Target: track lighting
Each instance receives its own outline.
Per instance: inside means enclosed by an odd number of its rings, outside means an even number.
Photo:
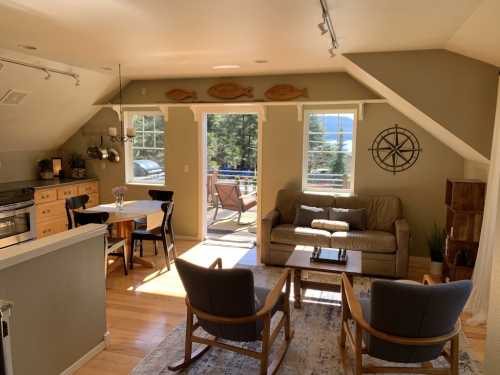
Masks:
[[[328,33],[328,28],[326,23],[324,22],[322,22],[318,24],[318,28],[320,29],[321,35],[323,35],[327,33]]]
[[[329,33],[331,42],[331,46],[328,50],[331,57],[335,57],[335,51],[338,47],[338,43],[336,35],[334,30],[333,25],[328,8],[326,0],[319,0],[321,5],[323,22],[319,23],[318,27],[320,30],[322,35]]]
[[[47,75],[45,78],[45,80],[49,80],[51,78],[51,74],[50,73],[47,69],[43,69],[43,70]]]
[[[80,86],[80,81],[79,76],[75,74],[76,75],[73,75],[74,80],[75,78],[75,86],[78,86],[76,87]]]

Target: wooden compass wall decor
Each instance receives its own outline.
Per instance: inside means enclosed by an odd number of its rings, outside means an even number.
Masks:
[[[380,168],[394,174],[401,172],[409,168],[415,164],[422,150],[418,140],[412,132],[406,129],[402,128],[395,124],[395,126],[381,131],[375,138],[370,149],[373,159]]]

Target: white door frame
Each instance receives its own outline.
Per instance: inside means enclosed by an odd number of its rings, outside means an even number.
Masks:
[[[223,104],[211,106],[197,106],[195,105],[191,106],[195,120],[198,124],[198,150],[199,154],[198,171],[198,212],[200,213],[198,224],[198,239],[203,241],[206,237],[207,225],[206,215],[207,205],[207,189],[206,185],[207,177],[207,144],[206,139],[207,133],[206,124],[207,114],[218,113],[235,114],[252,113],[258,115],[257,163],[257,231],[256,235],[257,239],[257,261],[260,262],[260,233],[262,190],[262,132],[263,122],[266,119],[263,105],[236,105],[236,103],[230,104]]]

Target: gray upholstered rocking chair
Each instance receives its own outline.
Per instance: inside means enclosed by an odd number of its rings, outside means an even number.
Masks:
[[[274,374],[278,368],[287,350],[293,335],[290,326],[290,315],[289,300],[291,277],[289,268],[285,270],[272,290],[255,287],[252,272],[248,269],[222,269],[222,261],[219,257],[209,268],[200,267],[178,258],[174,261],[187,294],[186,300],[187,310],[185,353],[184,359],[170,366],[168,370],[175,371],[184,369],[200,357],[212,346],[232,351],[252,357],[260,361],[260,374]],[[256,351],[233,345],[221,340],[227,340],[241,342],[262,341],[262,351]],[[283,344],[277,351],[276,358],[270,361],[269,356],[271,347],[283,327],[285,336]],[[271,317],[280,310],[283,314],[275,328],[271,331]],[[195,331],[200,327],[211,336],[203,337],[195,335]],[[192,347],[193,342],[203,344],[193,353]],[[285,285],[285,293],[281,292]],[[198,319],[194,322],[194,315]]]
[[[342,296],[343,302],[340,347],[345,355],[346,338],[354,353],[354,375],[366,373],[398,373],[459,375],[459,351],[460,315],[471,292],[472,282],[466,280],[443,284],[430,285],[414,284],[382,280],[373,281],[370,299],[358,299],[346,274],[342,274]],[[363,354],[387,361],[408,364],[420,363],[420,367],[397,367],[363,366]],[[450,365],[445,368],[433,368],[431,361],[443,355]],[[349,323],[349,319],[354,320],[354,333]],[[451,343],[449,350],[444,348],[447,342]]]

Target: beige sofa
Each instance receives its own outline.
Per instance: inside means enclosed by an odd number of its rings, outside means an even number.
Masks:
[[[362,270],[364,274],[393,277],[406,277],[408,272],[409,227],[407,221],[402,216],[402,209],[400,199],[393,196],[355,196],[347,197],[305,193],[281,189],[278,193],[275,209],[268,213],[262,220],[262,259],[265,264],[274,265],[284,265],[296,245],[318,245],[362,251]],[[358,208],[367,208],[367,231],[332,232],[306,227],[295,227],[293,224],[298,204],[317,207]]]

